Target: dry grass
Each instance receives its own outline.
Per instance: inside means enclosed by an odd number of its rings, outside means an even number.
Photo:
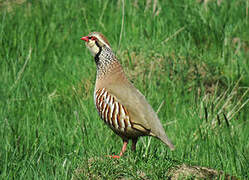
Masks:
[[[230,175],[225,174],[223,171],[218,171],[210,168],[198,166],[191,166],[184,164],[172,168],[169,172],[169,175],[171,180],[188,179],[198,180],[205,179],[211,179],[216,180],[220,179],[231,180],[235,180],[239,179],[235,177]]]
[[[202,99],[199,108],[193,116],[197,116],[203,120],[199,128],[193,134],[196,139],[200,138],[197,135],[200,129],[202,130],[202,134],[208,135],[209,130],[213,130],[218,136],[220,127],[225,126],[230,129],[231,135],[233,135],[236,127],[237,129],[239,126],[234,127],[232,122],[236,120],[236,116],[240,111],[249,101],[248,95],[249,93],[249,88],[247,87],[243,88],[239,86],[239,80],[234,87],[230,87],[223,91],[222,93],[218,94],[219,88],[218,82],[214,88],[213,86],[213,92],[205,94]]]
[[[26,2],[26,0],[3,0],[1,1],[0,2],[0,8],[3,8],[7,9],[8,13],[9,12],[13,11],[13,8],[18,5],[20,5]]]

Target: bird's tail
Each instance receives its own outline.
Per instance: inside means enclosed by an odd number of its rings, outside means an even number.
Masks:
[[[151,132],[150,133],[149,135],[155,137],[159,139],[170,148],[171,152],[172,151],[176,148],[174,146],[170,140],[167,136],[163,130],[160,134],[157,134],[157,135]]]
[[[161,141],[167,145],[170,149],[171,150],[173,151],[175,148],[171,141],[170,140],[165,134],[164,136],[158,137]]]

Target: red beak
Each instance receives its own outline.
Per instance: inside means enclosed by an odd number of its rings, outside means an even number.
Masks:
[[[87,42],[89,41],[89,37],[87,36],[83,37],[80,39],[83,40]]]

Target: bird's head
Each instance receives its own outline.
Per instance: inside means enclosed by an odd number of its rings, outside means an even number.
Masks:
[[[87,36],[85,36],[80,39],[83,40],[87,43],[86,44],[87,48],[90,50],[93,55],[94,56],[95,56],[99,53],[100,53],[103,47],[107,47],[107,48],[111,49],[110,45],[106,38],[101,33],[97,32],[92,32]]]

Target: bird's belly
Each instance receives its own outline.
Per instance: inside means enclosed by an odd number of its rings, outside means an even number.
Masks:
[[[114,128],[108,124],[108,125],[114,132],[115,133],[120,136],[124,139],[134,139],[140,136],[141,136],[145,135],[141,132],[137,130],[132,128],[133,127],[129,127],[124,131],[122,131],[119,129]]]

